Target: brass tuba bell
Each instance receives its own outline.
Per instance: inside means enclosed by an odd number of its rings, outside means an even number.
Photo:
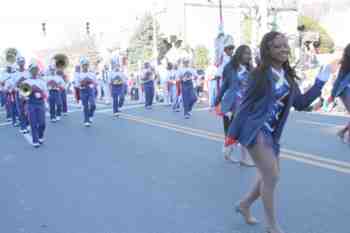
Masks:
[[[16,61],[18,54],[18,50],[15,48],[7,48],[5,51],[5,58],[6,62],[8,62],[10,64],[14,64]]]
[[[22,83],[19,87],[19,91],[20,95],[24,96],[25,97],[29,97],[31,95],[32,91],[32,87],[27,83]]]
[[[67,55],[60,53],[58,54],[56,54],[53,58],[54,62],[55,60],[55,65],[57,69],[63,70],[67,68],[69,64],[69,60]]]

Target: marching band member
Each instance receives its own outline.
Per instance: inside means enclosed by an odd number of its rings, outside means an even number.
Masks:
[[[16,73],[15,69],[13,65],[8,65],[6,68],[5,78],[4,85],[4,90],[6,98],[6,103],[8,114],[11,118],[13,127],[17,127],[20,125],[19,124],[17,120],[18,114],[17,110],[16,97],[17,96],[16,91],[17,93],[16,86]]]
[[[0,77],[0,91],[1,97],[1,107],[5,107],[6,115],[6,119],[7,121],[11,121],[11,112],[9,108],[9,106],[7,100],[7,96],[5,88],[5,84],[8,79],[10,79],[10,76],[8,72],[7,73],[8,69],[7,67],[1,74]]]
[[[176,99],[176,72],[174,69],[173,64],[169,62],[167,66],[166,80],[167,84],[168,96],[167,96],[168,98],[167,103],[170,103],[168,104],[173,105]]]
[[[30,73],[30,78],[24,81],[23,84],[27,84],[31,90],[29,95],[27,96],[28,100],[28,110],[29,122],[31,127],[32,137],[33,146],[37,148],[44,143],[44,134],[46,126],[45,111],[45,100],[47,97],[47,87],[46,83],[43,79],[39,78],[39,69],[38,65],[36,61],[32,61],[28,69]]]
[[[330,98],[328,99],[328,103],[329,103],[333,102],[336,97],[340,97],[348,113],[350,113],[350,44],[348,44],[345,49],[342,57],[340,70],[338,74],[337,78],[334,84]],[[350,144],[350,122],[336,134],[344,141],[345,136],[346,132],[349,132],[349,133],[348,137],[346,141],[349,145]]]
[[[80,86],[79,81],[80,71],[81,69],[80,65],[76,65],[75,68],[74,76],[73,80],[74,92],[75,99],[77,104],[81,103],[80,102]]]
[[[181,105],[182,101],[181,86],[181,81],[178,74],[179,71],[177,63],[176,65],[175,63],[174,68],[175,81],[176,97],[175,102],[173,104],[173,111],[178,112],[180,112]]]
[[[29,133],[28,126],[29,128],[29,122],[26,109],[27,102],[25,98],[21,96],[19,91],[17,91],[16,94],[16,100],[17,110],[19,118],[20,124],[20,132],[24,134]],[[21,56],[20,55],[17,59],[17,64],[19,67],[16,73],[16,76],[15,85],[17,89],[18,90],[24,81],[28,79],[30,76],[29,72],[25,69],[25,58]]]
[[[234,114],[238,109],[242,99],[248,86],[248,77],[251,70],[251,62],[252,58],[251,51],[249,47],[245,45],[240,45],[237,49],[230,63],[225,66],[223,73],[223,82],[215,102],[215,106],[221,105],[221,112],[223,116],[223,121],[224,135],[227,136],[228,129],[234,116]],[[254,165],[250,159],[247,149],[241,146],[241,165],[250,166]],[[238,160],[234,160],[229,154],[225,154],[225,159],[229,161],[235,162],[239,162]]]
[[[110,70],[108,65],[105,65],[103,70],[102,71],[101,89],[103,90],[103,97],[106,104],[109,104],[110,102],[109,97],[110,99],[110,86],[109,84]]]
[[[111,93],[113,101],[113,112],[114,116],[118,117],[120,112],[119,108],[121,108],[123,104],[123,101],[125,93],[125,84],[127,79],[126,75],[122,72],[120,65],[115,59],[112,59],[112,70],[109,75],[109,80]]]
[[[48,75],[45,79],[49,93],[48,102],[49,102],[49,106],[50,118],[51,122],[56,122],[60,120],[61,118],[63,104],[62,101],[62,97],[61,92],[64,87],[65,83],[61,75],[55,73],[60,71],[56,71]]]
[[[184,112],[185,119],[189,119],[192,114],[192,110],[193,106],[197,100],[197,97],[194,90],[193,81],[197,75],[197,74],[196,70],[190,67],[190,59],[184,57],[183,62],[183,67],[179,70],[178,75],[179,78],[181,82],[181,87],[182,97]]]
[[[141,80],[144,88],[145,98],[145,108],[148,109],[152,109],[152,107],[155,91],[154,83],[155,77],[155,71],[154,69],[149,62],[145,62],[144,65],[144,67],[141,76]]]
[[[290,49],[288,44],[288,40],[284,34],[275,31],[265,34],[260,45],[261,55],[261,65],[252,71],[249,78],[249,85],[238,111],[235,115],[231,124],[225,141],[226,149],[230,150],[234,144],[238,142],[247,148],[255,163],[258,170],[257,176],[257,180],[252,189],[236,206],[236,211],[243,216],[247,224],[256,224],[257,220],[250,214],[250,208],[255,201],[260,197],[262,198],[267,226],[266,232],[271,233],[282,233],[276,219],[274,199],[275,189],[277,185],[280,169],[279,159],[280,149],[279,141],[291,108],[301,111],[305,109],[317,98],[321,95],[321,90],[330,77],[331,71],[329,64],[318,74],[314,86],[303,95],[298,87],[296,73],[289,64],[288,58],[290,53]]]
[[[215,43],[216,51],[216,58],[215,65],[217,68],[216,74],[212,77],[211,78],[209,84],[209,103],[211,109],[215,106],[215,100],[220,89],[224,68],[228,62],[229,63],[232,57],[235,46],[234,45],[234,41],[232,36],[231,35],[227,35],[219,34],[218,38],[216,40],[216,45]]]
[[[3,88],[2,78],[3,76],[1,73],[0,78],[0,107],[4,107],[5,105],[5,98]]]
[[[163,59],[160,66],[158,66],[158,72],[160,80],[160,87],[162,91],[158,94],[161,94],[162,95],[164,99],[164,103],[168,106],[171,106],[170,94],[169,85],[169,63],[166,59]]]
[[[67,116],[68,114],[68,110],[67,93],[67,89],[69,84],[69,80],[67,75],[65,74],[63,70],[57,70],[56,75],[61,76],[61,77],[64,82],[62,86],[60,86],[60,93],[62,101],[62,110],[63,116]]]
[[[89,71],[89,61],[87,58],[83,57],[80,61],[81,67],[81,71],[79,75],[79,79],[78,79],[80,87],[80,95],[83,106],[84,118],[84,125],[87,127],[91,126],[94,114],[96,107],[96,95],[95,91],[96,87],[96,82],[97,82],[95,73]]]

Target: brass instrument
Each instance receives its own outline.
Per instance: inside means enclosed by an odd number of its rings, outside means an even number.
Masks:
[[[56,54],[53,58],[54,62],[55,60],[55,65],[57,69],[62,70],[66,69],[68,67],[69,63],[68,55],[67,57],[65,54],[59,53],[60,54]]]
[[[10,64],[14,64],[16,61],[18,54],[19,54],[17,49],[15,48],[7,48],[5,51],[5,60]]]
[[[118,76],[116,76],[116,78],[112,81],[113,85],[119,85],[123,84],[123,80]]]
[[[25,96],[23,97],[28,97],[30,96],[32,92],[32,88],[31,85],[30,85],[27,83],[22,83],[19,88],[19,91],[20,95]]]

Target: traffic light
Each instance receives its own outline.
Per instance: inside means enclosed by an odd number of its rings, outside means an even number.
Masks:
[[[90,33],[90,22],[86,22],[86,32],[88,36]]]
[[[42,31],[45,36],[46,34],[46,24],[44,21],[42,24]]]

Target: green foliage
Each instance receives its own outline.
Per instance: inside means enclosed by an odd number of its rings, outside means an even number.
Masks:
[[[137,68],[139,60],[142,63],[146,61],[150,61],[152,59],[153,39],[153,19],[151,13],[146,13],[140,20],[140,22],[132,36],[130,40],[130,44],[128,49],[128,53],[129,69],[135,71],[138,67]],[[155,25],[157,34],[157,50],[162,52],[162,41],[161,36],[159,32],[159,23],[156,21]]]
[[[243,20],[242,24],[243,36],[243,42],[246,44],[251,44],[252,40],[252,32],[253,22],[252,18],[248,17],[245,17]]]
[[[197,46],[194,51],[194,62],[195,68],[200,69],[206,69],[209,64],[209,50],[204,46]]]
[[[298,25],[305,25],[305,31],[318,32],[320,35],[320,40],[321,44],[320,51],[322,53],[329,53],[334,51],[334,42],[330,35],[327,32],[317,21],[309,17],[305,16],[299,16],[298,21]]]

